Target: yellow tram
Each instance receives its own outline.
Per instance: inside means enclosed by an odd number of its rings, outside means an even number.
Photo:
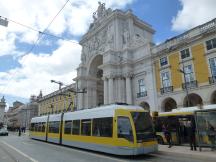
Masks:
[[[103,106],[99,108],[88,109],[84,110],[53,115],[38,117],[32,119],[31,124],[30,136],[31,138],[59,144],[64,145],[76,147],[113,154],[124,155],[132,155],[145,154],[157,151],[158,147],[157,141],[154,134],[152,121],[149,113],[138,106],[124,105],[119,105],[115,104],[113,105]],[[41,127],[44,123],[45,127],[42,133],[42,127]],[[37,126],[40,125],[40,130]],[[44,122],[45,119],[47,119],[45,123]]]
[[[201,145],[209,146],[210,142],[208,138],[209,129],[209,125],[212,125],[216,133],[216,105],[206,105],[202,107],[194,106],[196,107],[190,107],[174,109],[170,112],[164,112],[156,113],[154,112],[152,116],[153,118],[158,143],[163,144],[167,143],[162,129],[162,125],[164,124],[168,125],[171,135],[172,143],[178,145],[182,145],[189,144],[189,140],[188,127],[187,123],[190,121],[194,120],[196,128],[196,140],[200,146]]]

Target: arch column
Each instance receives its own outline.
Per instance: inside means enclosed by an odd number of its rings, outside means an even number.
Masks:
[[[109,98],[108,85],[108,79],[104,77],[103,79],[104,83],[104,104],[108,104],[109,102]]]
[[[132,104],[132,88],[131,81],[131,77],[132,76],[128,75],[126,77],[126,100],[127,104]]]
[[[114,89],[113,82],[114,84],[113,79],[111,76],[108,81],[109,93],[109,104],[114,103],[114,94],[113,91],[114,93],[113,87]]]
[[[123,84],[120,76],[119,78],[118,76],[117,81],[117,102],[122,102],[122,90],[121,85]]]
[[[79,93],[78,96],[78,109],[83,109],[84,108],[83,99],[84,97],[83,93]]]

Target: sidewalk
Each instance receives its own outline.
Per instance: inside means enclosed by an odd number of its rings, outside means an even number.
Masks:
[[[211,158],[209,159],[215,159],[216,162],[216,149],[215,151],[211,151],[211,148],[202,148],[202,151],[199,151],[199,147],[197,147],[197,151],[192,151],[189,146],[173,146],[170,148],[168,148],[168,145],[159,145],[159,151],[163,153],[164,152],[169,153],[173,153],[181,155],[182,153],[182,156],[194,156],[204,159],[209,158],[207,159]]]
[[[18,131],[9,131],[9,134],[17,135],[18,137]],[[21,135],[24,135],[29,136],[29,131],[27,130],[24,134],[22,131]]]

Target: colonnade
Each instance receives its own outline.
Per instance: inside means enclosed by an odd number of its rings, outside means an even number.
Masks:
[[[132,104],[132,77],[129,75],[125,76],[121,76],[111,77],[113,76],[107,77],[103,77],[104,83],[104,104],[109,104],[117,102],[123,102],[128,104]]]

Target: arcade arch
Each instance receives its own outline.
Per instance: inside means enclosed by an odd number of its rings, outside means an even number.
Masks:
[[[211,104],[216,104],[216,90],[212,93],[211,97],[211,101],[210,99]]]
[[[196,93],[192,93],[187,96],[189,97],[185,96],[183,103],[183,106],[186,107],[190,107],[199,105],[203,105],[203,101],[201,97],[197,94]]]
[[[141,102],[140,105],[144,110],[150,111],[150,105],[146,102]]]
[[[90,62],[88,70],[88,75],[89,77],[87,82],[87,86],[88,88],[87,93],[89,105],[91,105],[91,107],[99,106],[104,104],[104,84],[102,79],[103,75],[103,70],[98,67],[103,64],[103,56],[101,55],[96,55]]]
[[[169,97],[170,98],[166,98],[162,103],[162,107],[163,111],[168,112],[172,110],[173,109],[177,108],[177,104],[175,100],[174,99]]]

